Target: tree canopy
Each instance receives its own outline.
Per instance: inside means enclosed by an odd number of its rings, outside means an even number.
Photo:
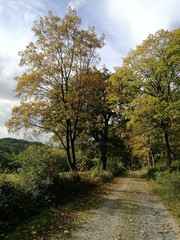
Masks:
[[[11,132],[31,129],[34,135],[39,134],[43,132],[48,133],[52,133],[53,138],[61,143],[66,150],[69,166],[71,170],[75,169],[75,143],[78,133],[78,127],[79,123],[85,116],[87,106],[97,94],[98,88],[101,84],[101,77],[95,69],[100,59],[96,50],[104,46],[104,36],[98,37],[95,32],[95,28],[91,26],[86,30],[80,28],[81,24],[81,19],[77,16],[76,11],[69,8],[68,12],[62,19],[53,15],[51,11],[44,17],[35,22],[33,28],[37,41],[29,43],[25,50],[20,52],[20,66],[25,68],[23,75],[17,78],[18,83],[16,89],[17,95],[21,100],[20,106],[14,107],[12,111],[12,118],[6,123]]]
[[[121,90],[119,94],[123,93],[126,103],[125,114],[127,119],[129,120],[128,125],[133,133],[131,141],[133,148],[137,150],[140,155],[144,153],[147,155],[151,151],[156,138],[159,137],[164,143],[164,147],[166,155],[166,165],[169,170],[171,164],[173,141],[171,141],[174,135],[176,135],[179,127],[179,122],[178,107],[180,103],[179,94],[179,68],[180,56],[179,52],[180,40],[180,29],[170,31],[160,30],[154,35],[151,34],[145,41],[134,50],[131,50],[126,58],[124,58],[122,67],[116,69],[116,72],[112,79]]]

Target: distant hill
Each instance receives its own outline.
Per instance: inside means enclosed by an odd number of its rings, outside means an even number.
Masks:
[[[24,140],[17,139],[13,138],[2,138],[4,139],[0,139],[0,151],[4,152],[11,153],[13,152],[18,153],[27,149],[32,143],[37,144],[41,144],[37,142],[32,142]]]
[[[25,150],[32,144],[42,145],[41,144],[43,143],[35,142],[31,142],[29,141],[12,138],[2,138],[4,139],[0,139],[0,172],[9,171],[7,172],[12,172],[18,168],[19,166],[19,165],[12,161],[11,156],[12,153],[16,153],[17,154]]]

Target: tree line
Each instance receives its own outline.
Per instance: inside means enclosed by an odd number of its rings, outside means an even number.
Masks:
[[[79,148],[87,152],[91,150],[97,152],[101,164],[102,170],[106,170],[107,159],[111,157],[124,162],[124,165],[131,167],[133,161],[141,165],[152,165],[160,161],[166,161],[166,169],[170,170],[172,159],[178,159],[179,155],[178,135],[179,131],[179,111],[180,101],[179,97],[180,55],[179,49],[180,43],[180,28],[170,31],[160,30],[154,34],[150,34],[135,50],[131,50],[123,60],[122,66],[117,66],[112,74],[105,66],[98,69],[100,58],[97,51],[104,46],[105,35],[98,36],[94,27],[90,26],[86,29],[81,28],[81,19],[73,9],[69,9],[62,19],[49,11],[47,16],[41,17],[35,22],[32,29],[36,38],[35,42],[30,42],[20,54],[20,66],[24,68],[24,73],[17,78],[16,92],[21,104],[13,108],[11,119],[6,122],[9,131],[14,133],[22,130],[36,136],[44,133],[48,133],[52,141],[65,150],[70,171],[75,171],[77,167],[76,153]]]

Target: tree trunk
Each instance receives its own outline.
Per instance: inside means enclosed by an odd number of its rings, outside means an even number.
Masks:
[[[108,136],[109,120],[111,116],[112,115],[106,114],[104,116],[104,123],[103,136],[100,149],[101,155],[100,159],[102,168],[102,172],[104,170],[106,170],[107,160],[107,152]]]
[[[106,153],[107,155],[106,150],[106,148],[103,144],[103,148],[105,149],[101,149],[101,157],[100,158],[102,171],[105,171],[107,166],[106,167],[107,163],[107,158]]]
[[[152,148],[150,146],[150,151],[151,161],[151,165],[154,166],[155,164],[155,159]]]
[[[70,136],[70,123],[68,119],[66,122],[66,129],[67,127],[66,132],[66,149],[67,159],[67,163],[71,172],[75,170],[74,169],[72,162],[71,151]]]
[[[74,172],[76,169],[76,160],[75,147],[75,142],[72,138],[71,141],[71,145],[72,159],[72,168]]]
[[[169,138],[168,130],[167,126],[164,130],[164,139],[165,145],[166,159],[166,170],[170,171],[171,163],[171,146],[170,148]]]
[[[147,160],[147,165],[150,166],[151,165],[150,154],[151,153],[147,153],[147,158],[146,156]]]

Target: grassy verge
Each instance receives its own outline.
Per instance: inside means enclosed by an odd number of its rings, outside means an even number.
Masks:
[[[156,193],[160,196],[163,201],[168,208],[173,214],[177,219],[180,223],[180,172],[164,173],[161,172],[156,174],[156,177],[154,181],[154,185]]]
[[[152,167],[148,169],[143,169],[141,172],[141,176],[146,177],[152,181],[155,191],[157,194],[162,200],[167,207],[173,214],[180,223],[180,172],[178,168],[177,169],[176,164],[175,162],[170,173],[164,170],[164,166],[161,165]]]

